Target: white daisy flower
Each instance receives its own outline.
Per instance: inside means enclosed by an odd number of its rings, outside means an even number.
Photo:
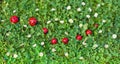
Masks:
[[[22,25],[26,28],[28,26],[26,25]]]
[[[86,15],[87,18],[90,18],[90,15]]]
[[[84,58],[82,56],[78,59],[83,60]]]
[[[68,52],[65,52],[64,54],[67,58],[68,56]]]
[[[81,8],[77,8],[77,11],[80,12],[81,10]]]
[[[84,6],[85,4],[85,2],[80,3]]]
[[[58,21],[60,19],[56,18],[55,17],[55,21]]]
[[[116,33],[115,35],[114,33],[112,36],[113,39],[116,39],[117,37]]]
[[[103,19],[102,22],[105,23],[107,21]]]
[[[107,44],[105,44],[104,47],[107,48],[110,46]]]
[[[36,47],[37,45],[38,44],[34,44],[33,47]]]
[[[16,13],[16,10],[13,10],[13,13]]]
[[[45,45],[44,44],[44,42],[41,42],[41,46]]]
[[[67,8],[65,9],[70,10],[71,8],[71,6],[67,6]]]
[[[102,30],[99,30],[98,33],[102,33]]]
[[[100,7],[102,5],[98,4],[97,3],[97,7]]]
[[[30,38],[31,36],[31,34],[28,34],[27,37]]]
[[[80,29],[83,25],[84,24],[79,24]]]
[[[92,9],[90,8],[87,9],[91,12],[92,12]]]
[[[69,23],[73,23],[73,19],[69,19]]]
[[[43,52],[40,52],[39,55],[41,58],[43,56]]]
[[[54,48],[52,48],[52,52],[55,52],[57,50]]]
[[[17,58],[18,56],[19,55],[15,54],[14,53],[13,58]]]
[[[65,32],[65,35],[68,35],[68,32]]]
[[[51,23],[51,21],[47,21],[47,24]]]
[[[39,11],[39,8],[36,8],[35,11]]]
[[[98,44],[94,44],[92,48],[95,49],[98,47]]]
[[[57,9],[53,8],[52,7],[51,11],[55,11]]]
[[[98,13],[96,13],[95,12],[94,17],[98,17]]]
[[[59,22],[62,24],[65,22],[62,20]]]
[[[10,56],[10,52],[7,52],[6,55],[9,56]]]

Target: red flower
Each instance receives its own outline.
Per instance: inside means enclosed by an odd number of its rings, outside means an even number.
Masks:
[[[67,38],[63,38],[62,41],[64,44],[68,44],[69,39]]]
[[[78,34],[76,37],[77,40],[82,40],[83,37],[82,36]]]
[[[87,30],[86,31],[86,35],[91,35],[92,33],[93,32],[89,29]]]
[[[31,26],[35,26],[37,23],[37,19],[33,17],[29,18],[29,23]]]
[[[44,35],[45,34],[49,33],[48,32],[48,29],[47,28],[43,28]]]
[[[18,16],[11,16],[10,21],[15,24],[16,24],[19,20]]]
[[[54,38],[51,40],[51,44],[57,44],[57,42],[58,42],[56,38]]]

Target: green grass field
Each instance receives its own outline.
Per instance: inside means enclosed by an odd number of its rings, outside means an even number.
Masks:
[[[4,0],[0,1],[0,64],[120,64],[120,0],[69,0]],[[30,17],[35,17],[38,21],[38,23],[34,26],[30,26],[28,22]],[[19,17],[19,22],[15,24],[10,23],[10,17],[15,15]],[[68,44],[62,44],[62,38],[67,37],[69,40]],[[84,37],[80,41],[76,40],[76,34],[80,34]],[[51,43],[51,39],[53,38],[57,38],[58,42],[57,44],[53,45]],[[45,27],[48,28],[49,32],[45,35],[41,29]],[[86,35],[85,31],[87,30],[88,29],[92,30],[92,34],[90,35]],[[95,27],[94,24],[98,24],[98,27]]]

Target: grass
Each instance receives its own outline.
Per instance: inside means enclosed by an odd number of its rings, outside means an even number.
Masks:
[[[116,0],[115,1],[109,0],[88,0],[84,1],[87,5],[83,6],[81,4],[84,0],[62,0],[64,1],[58,0],[29,0],[2,0],[4,1],[0,1],[1,2],[0,11],[0,60],[0,64],[119,64],[120,62],[120,15],[119,11],[120,7],[119,3],[120,1]],[[33,16],[38,19],[38,23],[36,26],[32,27],[28,24],[28,19]],[[9,18],[14,15],[17,15],[20,19],[20,21],[16,24],[11,24]],[[50,40],[55,36],[58,40],[58,44],[54,45],[50,45]],[[64,37],[68,37],[69,39],[69,43],[65,46],[60,40]],[[81,41],[77,41],[75,38],[76,34],[80,34],[84,37]],[[92,35],[86,36],[85,31],[86,29],[90,29],[94,32],[93,33]],[[46,37],[43,33],[42,29],[43,27],[47,27],[49,31]],[[73,19],[74,23],[70,24],[68,21],[69,19]],[[98,26],[100,27],[96,28],[92,25],[96,23],[100,25]],[[87,43],[86,47],[82,42],[87,38],[86,43]],[[98,46],[97,48],[93,49],[93,44],[97,44]],[[71,6],[71,10],[66,10],[67,6]],[[94,16],[95,13],[98,13],[98,17],[96,19]],[[112,36],[114,34],[118,35],[116,36],[118,37],[114,39]],[[80,7],[81,11],[79,13],[76,9]],[[41,46],[41,42],[45,42],[45,46]],[[105,44],[109,45],[109,48],[104,48]],[[52,52],[52,48],[56,48],[56,52]],[[43,52],[43,56],[39,56],[39,52]],[[64,20],[64,24],[62,24],[58,21],[63,20]],[[92,8],[92,12],[89,12],[88,8]],[[86,15],[90,15],[90,19],[86,18]],[[83,27],[79,28],[79,24],[83,24]],[[55,11],[51,11],[52,7],[53,8],[57,9]],[[51,23],[47,25],[47,21],[51,21]],[[18,56],[16,59],[14,56],[16,53]],[[103,19],[107,21],[104,23],[102,22]],[[60,19],[56,22],[55,20],[56,18]],[[31,37],[29,38],[27,37],[30,33]],[[67,57],[63,54],[68,53]],[[99,30],[102,30],[102,33],[99,33]],[[68,35],[67,35],[63,32],[68,32]],[[25,29],[24,25],[28,25]],[[14,9],[17,12],[13,13]],[[33,47],[34,44],[36,44],[36,47]],[[38,12],[34,10],[39,9]],[[9,36],[5,35],[9,33]],[[7,53],[11,53],[8,56]],[[100,4],[100,6],[96,5]],[[83,56],[83,59],[79,59],[82,58]]]

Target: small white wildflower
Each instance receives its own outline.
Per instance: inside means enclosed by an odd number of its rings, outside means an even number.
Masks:
[[[55,17],[55,21],[58,21],[60,19],[56,18]]]
[[[85,2],[80,3],[84,6],[85,4]]]
[[[82,56],[78,59],[83,60],[84,58]]]
[[[37,45],[38,44],[34,44],[33,47],[36,47]]]
[[[105,23],[107,21],[103,19],[102,22]]]
[[[57,9],[53,8],[52,7],[51,11],[55,11]]]
[[[73,23],[73,19],[69,19],[69,23]]]
[[[86,42],[82,42],[83,45],[87,45],[87,43]]]
[[[39,55],[41,58],[43,56],[43,52],[40,52]]]
[[[104,47],[107,48],[110,46],[107,44],[105,44]]]
[[[62,24],[65,22],[62,20],[59,22]]]
[[[17,58],[18,56],[19,55],[15,54],[14,53],[13,58]]]
[[[90,15],[86,15],[87,18],[90,18]]]
[[[77,8],[77,11],[80,12],[81,10],[81,8]]]
[[[117,37],[116,33],[115,35],[114,33],[112,36],[113,39],[116,39]]]
[[[16,13],[16,10],[13,10],[13,13]]]
[[[102,33],[102,30],[99,30],[98,33]]]
[[[103,5],[104,5],[104,3],[100,4]]]
[[[68,35],[68,32],[65,32],[66,35]]]
[[[79,24],[80,29],[83,25],[84,24]]]
[[[47,24],[51,23],[51,21],[47,21]]]
[[[1,20],[1,22],[4,22],[4,20]]]
[[[68,52],[65,52],[64,56],[65,55],[67,58],[68,56]]]
[[[9,36],[10,34],[10,32],[6,33],[6,36]]]
[[[28,34],[27,37],[30,38],[31,36],[31,34]]]
[[[98,4],[97,3],[97,7],[100,7],[102,5]]]
[[[67,8],[65,9],[70,10],[71,8],[71,6],[67,6]]]
[[[39,8],[36,8],[35,11],[39,11]]]
[[[88,8],[91,13],[92,11],[92,9],[90,8]]]
[[[98,13],[96,13],[95,12],[94,17],[98,17]]]
[[[98,44],[94,44],[92,48],[94,49],[98,47]]]
[[[9,56],[10,54],[10,52],[7,52],[6,55]]]
[[[55,52],[57,50],[54,48],[52,48],[52,52]]]
[[[44,42],[41,42],[42,47],[44,44]]]
[[[22,25],[26,28],[28,26],[26,25]]]

